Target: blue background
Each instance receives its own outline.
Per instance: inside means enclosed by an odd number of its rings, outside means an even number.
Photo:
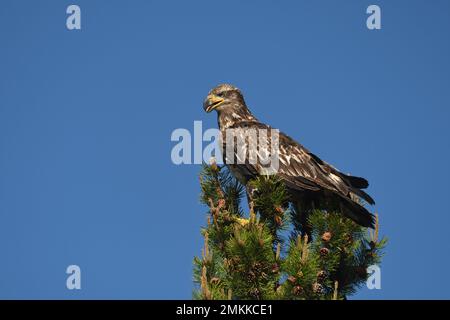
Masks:
[[[352,298],[450,298],[449,261],[449,200],[450,12],[450,1],[244,1],[75,1],[82,9],[82,31],[66,30],[66,1],[2,1],[0,9],[0,298],[192,298],[192,256],[201,254],[202,240],[199,232],[206,219],[207,209],[199,204],[198,165],[173,165],[170,159],[172,130],[179,128],[193,129],[193,120],[202,120],[205,128],[216,127],[216,115],[203,113],[202,102],[208,91],[218,83],[230,82],[241,88],[251,109],[259,119],[281,129],[342,171],[367,177],[371,184],[369,191],[378,202],[374,209],[380,213],[381,232],[390,238],[382,266],[382,290],[363,289]],[[369,31],[366,27],[366,7],[374,3],[382,7],[382,31]],[[66,268],[69,264],[78,264],[82,271],[82,290],[66,290]]]

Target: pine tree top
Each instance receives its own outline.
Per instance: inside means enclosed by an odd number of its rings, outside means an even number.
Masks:
[[[303,232],[299,215],[289,202],[289,197],[282,183],[275,176],[262,176],[250,182],[255,193],[247,216],[243,213],[242,202],[245,188],[232,176],[226,167],[218,167],[215,163],[211,165],[204,165],[200,174],[201,196],[199,200],[209,208],[207,225],[201,229],[205,242],[201,257],[194,258],[194,282],[198,284],[193,297],[199,299],[343,299],[353,294],[366,282],[368,266],[381,263],[382,252],[387,240],[378,238],[378,217],[375,230],[369,233],[367,229],[342,216],[334,207],[329,210],[314,210],[309,213],[308,223],[311,230],[311,238]]]

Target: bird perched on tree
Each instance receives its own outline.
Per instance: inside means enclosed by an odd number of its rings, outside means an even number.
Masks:
[[[360,225],[366,227],[374,227],[374,217],[361,203],[363,198],[368,204],[374,204],[374,200],[362,189],[368,188],[368,181],[363,178],[344,174],[312,153],[303,146],[284,133],[278,132],[278,166],[275,174],[283,182],[291,197],[292,202],[298,211],[307,211],[312,208],[327,209],[326,205],[337,205],[342,213]],[[243,95],[239,89],[229,84],[222,84],[211,90],[205,100],[203,107],[206,112],[217,111],[219,128],[222,136],[221,142],[224,161],[232,173],[240,182],[248,187],[248,182],[261,174],[265,165],[258,161],[250,161],[250,155],[243,159],[238,146],[234,145],[232,150],[227,152],[231,140],[224,138],[232,131],[245,141],[244,146],[240,146],[248,151],[253,143],[259,144],[257,154],[274,152],[271,150],[261,150],[264,148],[269,149],[272,141],[270,135],[261,134],[256,139],[253,133],[260,130],[271,131],[271,127],[258,121],[252,114],[246,105]],[[302,214],[304,232],[308,233],[306,219],[306,214]],[[261,143],[262,139],[266,139],[265,143]],[[253,192],[247,188],[248,193]]]

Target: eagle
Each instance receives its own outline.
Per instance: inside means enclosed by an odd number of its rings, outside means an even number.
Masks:
[[[361,226],[374,229],[375,217],[363,205],[364,201],[372,205],[376,202],[363,190],[369,186],[368,181],[363,178],[342,173],[333,166],[324,161],[293,139],[279,130],[276,143],[278,160],[276,175],[284,185],[290,196],[291,202],[297,210],[307,212],[312,209],[331,209],[327,205],[333,204],[339,208],[340,213],[349,218]],[[237,87],[229,84],[221,84],[211,90],[204,101],[203,108],[208,113],[215,110],[218,116],[218,124],[221,135],[220,143],[225,165],[240,183],[247,187],[247,194],[249,201],[254,191],[249,188],[249,181],[263,174],[267,164],[257,160],[252,162],[250,156],[242,158],[239,148],[250,150],[251,144],[260,143],[257,149],[258,153],[264,151],[267,155],[271,150],[262,150],[262,145],[267,149],[271,146],[272,135],[261,134],[255,141],[254,131],[270,132],[273,128],[266,124],[262,123],[252,114],[247,106],[242,93]],[[244,145],[239,147],[233,143],[232,147],[227,149],[231,140],[225,137],[232,132],[243,136]],[[301,213],[302,233],[310,233],[310,228],[308,226],[306,214]],[[268,141],[261,145],[261,137]]]

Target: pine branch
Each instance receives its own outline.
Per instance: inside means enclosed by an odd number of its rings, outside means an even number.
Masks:
[[[244,211],[241,207],[241,200],[245,189],[230,173],[226,167],[219,167],[214,162],[210,165],[204,165],[200,174],[201,201],[210,209],[206,227],[201,230],[205,241],[201,257],[194,257],[194,281],[198,287],[192,295],[197,299],[323,299],[340,300],[356,292],[367,279],[367,267],[381,262],[382,252],[387,242],[386,238],[379,239],[379,223],[377,214],[375,230],[369,232],[343,216],[336,205],[332,203],[327,204],[328,211],[308,209],[309,218],[307,222],[311,230],[312,239],[300,236],[303,227],[297,218],[306,212],[290,211],[290,200],[282,182],[275,177],[260,177],[250,182],[251,189],[254,190],[248,219],[244,217]],[[290,227],[295,230],[287,244],[283,239],[283,233]]]

